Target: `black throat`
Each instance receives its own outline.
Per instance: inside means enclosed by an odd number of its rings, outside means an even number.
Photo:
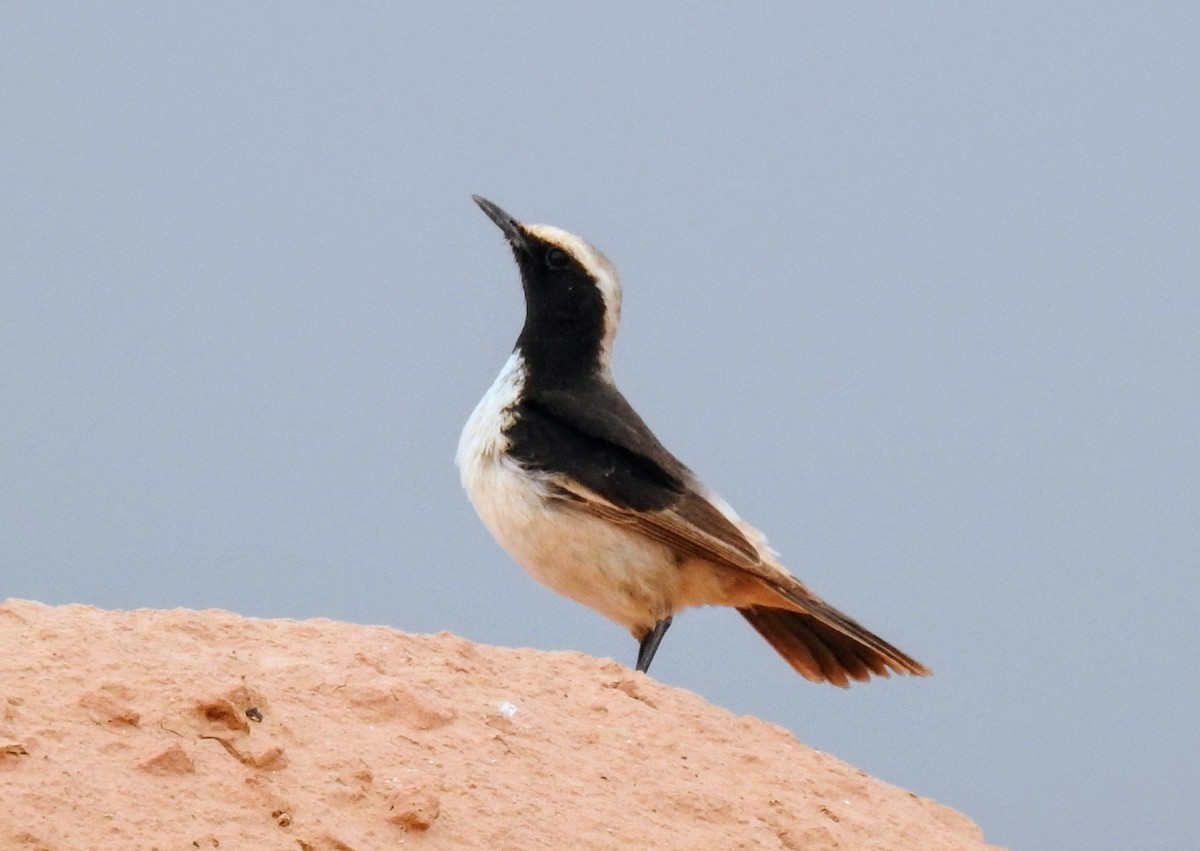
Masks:
[[[546,389],[566,387],[594,376],[599,372],[605,328],[605,303],[596,282],[572,257],[564,267],[551,267],[546,262],[544,253],[553,247],[535,245],[530,253],[516,252],[525,294],[526,308],[525,322],[516,344],[525,362],[529,384]]]

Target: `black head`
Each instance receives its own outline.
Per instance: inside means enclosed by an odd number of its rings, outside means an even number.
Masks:
[[[523,225],[498,206],[478,196],[473,196],[477,204],[502,230],[513,251],[521,276],[526,302],[526,320],[517,342],[531,379],[546,386],[609,373],[612,344],[619,318],[621,289],[615,270],[605,256],[583,239],[548,225]]]

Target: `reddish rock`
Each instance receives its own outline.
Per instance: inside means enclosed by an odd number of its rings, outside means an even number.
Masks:
[[[8,600],[0,608],[0,780],[0,849],[233,848],[379,849],[418,839],[436,848],[564,847],[579,848],[851,848],[977,851],[988,848],[975,824],[957,812],[876,780],[828,755],[808,749],[779,727],[716,709],[693,694],[661,685],[616,663],[573,654],[482,647],[450,635],[425,636],[327,621],[254,620],[219,611],[110,611]]]

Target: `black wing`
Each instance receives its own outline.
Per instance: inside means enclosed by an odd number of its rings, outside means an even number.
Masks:
[[[509,451],[524,467],[560,477],[559,488],[589,512],[632,527],[642,533],[687,552],[724,563],[755,564],[760,560],[756,549],[727,517],[706,499],[690,470],[665,449],[617,389],[607,382],[595,381],[576,390],[551,390],[528,395],[517,409],[515,422],[505,434],[511,442]]]

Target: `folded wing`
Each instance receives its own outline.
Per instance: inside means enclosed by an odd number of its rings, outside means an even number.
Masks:
[[[733,520],[712,503],[690,470],[673,456],[660,443],[616,388],[603,381],[579,390],[544,393],[525,399],[510,432],[511,452],[526,468],[544,471],[566,505],[631,529],[691,557],[700,558],[758,581],[778,597],[779,606],[755,605],[737,609],[796,671],[810,680],[848,686],[850,681],[895,673],[921,675],[930,673],[924,666],[811,593],[803,584],[752,543]]]

